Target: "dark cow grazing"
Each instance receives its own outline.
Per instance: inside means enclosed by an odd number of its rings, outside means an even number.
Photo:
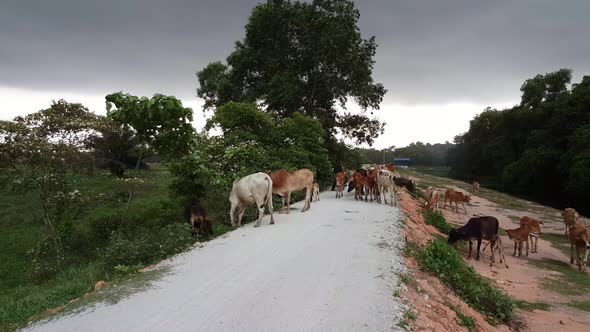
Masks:
[[[401,177],[395,177],[394,175],[393,180],[396,186],[401,187],[405,187],[409,192],[413,194],[415,193],[415,189],[414,184],[412,180]]]
[[[213,235],[212,223],[207,217],[207,215],[198,198],[194,198],[189,202],[185,205],[184,215],[185,219],[192,225],[192,231],[193,235],[200,234],[208,236]]]
[[[472,258],[472,241],[477,239],[477,253],[476,260],[479,260],[481,243],[483,239],[490,241],[495,240],[499,229],[499,222],[495,217],[489,216],[483,216],[481,217],[476,217],[470,218],[468,222],[463,226],[457,229],[452,229],[449,234],[448,243],[453,244],[460,240],[464,240],[469,241],[469,254],[468,259]]]

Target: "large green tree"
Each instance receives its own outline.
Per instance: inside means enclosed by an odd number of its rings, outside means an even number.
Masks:
[[[504,110],[487,109],[471,121],[469,131],[455,138],[456,146],[451,149],[448,156],[452,175],[465,179],[480,178],[486,185],[499,187],[504,190],[528,196],[561,206],[571,206],[589,213],[587,202],[590,196],[587,189],[590,181],[590,76],[584,76],[581,82],[570,85],[572,74],[570,69],[562,69],[557,71],[536,76],[525,81],[521,88],[522,98],[520,105]]]
[[[297,113],[319,120],[326,134],[328,146],[336,146],[335,135],[339,133],[354,139],[359,143],[372,144],[375,137],[383,132],[383,124],[365,113],[366,109],[377,109],[386,91],[382,84],[373,82],[372,74],[377,44],[374,37],[363,39],[358,26],[359,12],[351,0],[318,0],[308,1],[270,0],[265,3],[257,5],[253,10],[246,26],[244,39],[235,43],[235,50],[226,58],[226,63],[213,62],[197,73],[199,85],[197,95],[205,100],[204,109],[214,109],[230,101],[243,102],[259,102],[272,117],[288,118]],[[337,106],[344,108],[349,99],[354,100],[364,111],[360,114],[339,112]]]

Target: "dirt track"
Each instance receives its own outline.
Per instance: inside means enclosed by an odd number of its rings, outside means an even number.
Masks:
[[[27,328],[32,331],[187,331],[360,331],[390,331],[399,329],[397,325],[403,313],[403,306],[393,294],[398,284],[397,275],[404,268],[399,249],[402,243],[398,210],[388,206],[356,201],[350,194],[339,200],[334,199],[334,192],[322,193],[322,200],[314,204],[309,212],[300,213],[301,202],[289,215],[275,215],[276,225],[268,225],[269,217],[265,217],[261,228],[253,228],[251,224],[207,243],[204,248],[198,248],[176,257],[160,266],[150,281],[142,281],[139,277],[97,293],[93,301]]]

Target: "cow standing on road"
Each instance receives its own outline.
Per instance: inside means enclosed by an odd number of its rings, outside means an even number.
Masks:
[[[230,217],[232,226],[237,227],[241,226],[241,222],[244,212],[248,205],[255,203],[259,211],[259,217],[257,222],[254,227],[260,226],[262,218],[264,214],[264,205],[267,204],[271,218],[270,224],[274,224],[272,197],[272,192],[273,184],[272,180],[267,174],[259,172],[242,178],[238,180],[234,181],[230,195],[229,200],[231,204]]]
[[[273,187],[272,192],[282,197],[282,205],[281,212],[282,214],[287,207],[287,214],[289,214],[291,193],[297,191],[306,190],[305,203],[302,212],[309,210],[311,194],[314,180],[314,175],[312,171],[308,169],[303,169],[293,172],[289,172],[283,169],[281,169],[274,172],[266,171],[272,180]]]

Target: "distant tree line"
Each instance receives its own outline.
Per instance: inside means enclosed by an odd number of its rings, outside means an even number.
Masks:
[[[448,142],[432,144],[428,143],[424,143],[417,141],[419,142],[412,143],[405,147],[399,148],[391,147],[384,149],[357,149],[364,156],[366,161],[370,163],[375,163],[379,164],[384,163],[391,163],[394,158],[411,158],[414,165],[427,166],[447,166],[447,153],[453,144]]]
[[[587,203],[590,198],[590,120],[590,76],[584,76],[579,83],[570,85],[573,72],[569,69],[563,69],[543,75],[539,75],[525,81],[521,87],[522,97],[520,104],[508,109],[500,110],[488,108],[472,120],[468,132],[455,138],[456,145],[449,151],[448,160],[451,167],[451,176],[465,180],[478,179],[484,184],[509,192],[526,196],[545,202],[563,206],[573,206],[588,213],[590,210]]]

